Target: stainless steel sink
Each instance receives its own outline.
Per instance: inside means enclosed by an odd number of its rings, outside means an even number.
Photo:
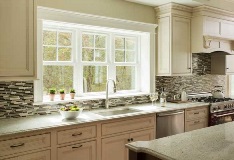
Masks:
[[[111,116],[125,114],[131,113],[140,112],[140,110],[137,110],[129,108],[124,108],[126,109],[120,109],[108,111],[96,112],[96,114],[103,116]]]

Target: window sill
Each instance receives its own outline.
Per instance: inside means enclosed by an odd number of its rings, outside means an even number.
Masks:
[[[66,94],[66,95],[64,100],[60,100],[60,99],[59,95],[56,95],[54,101],[50,101],[49,98],[49,96],[46,96],[43,101],[44,102],[36,102],[32,105],[38,105],[49,104],[53,104],[66,103],[80,101],[91,100],[95,100],[106,99],[106,95],[102,94],[104,95],[87,96],[81,97],[76,97],[73,99],[71,99],[69,94]],[[141,96],[148,95],[148,93],[144,92],[136,92],[132,93],[113,93],[108,95],[109,98],[117,98],[126,97]]]

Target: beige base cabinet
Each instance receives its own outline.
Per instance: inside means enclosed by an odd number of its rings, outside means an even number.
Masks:
[[[205,107],[200,107],[196,108],[188,109],[185,110],[185,132],[191,131],[194,130],[203,128],[208,127],[208,108],[210,107],[206,106],[203,106]]]
[[[88,142],[80,143],[64,147],[58,148],[57,152],[58,156],[58,160],[96,160],[97,155],[96,154],[96,141],[90,141],[92,142]]]
[[[34,17],[36,12],[34,9],[34,0],[0,0],[0,43],[0,79],[18,80],[20,79],[34,79],[35,73],[35,60],[36,56],[35,55],[35,51],[36,47],[35,46],[35,42],[36,34],[34,34],[35,30],[35,21]]]
[[[157,12],[158,20],[158,42],[157,65],[157,76],[171,76],[188,75],[192,75],[191,60],[190,40],[191,13],[189,12],[192,8],[183,6],[176,4],[167,4],[156,8]],[[181,12],[177,12],[178,7]]]
[[[125,144],[136,141],[148,141],[154,139],[155,135],[153,134],[155,133],[154,130],[150,129],[152,130],[138,131],[134,133],[127,134],[116,136],[111,137],[102,139],[102,160],[128,160],[128,150],[125,146]]]
[[[14,158],[7,159],[10,160],[51,160],[50,155],[50,150],[46,150],[48,151],[43,151],[36,153],[32,153],[27,155],[21,156]]]

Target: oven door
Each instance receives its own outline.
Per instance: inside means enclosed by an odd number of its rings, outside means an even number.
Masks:
[[[210,126],[221,124],[234,121],[234,110],[230,111],[226,111],[217,113],[212,113],[210,117]]]

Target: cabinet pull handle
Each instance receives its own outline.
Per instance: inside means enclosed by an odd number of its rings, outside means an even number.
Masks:
[[[84,145],[79,145],[81,146],[73,146],[72,149],[75,149],[80,148]]]
[[[20,147],[25,145],[25,143],[21,143],[19,144],[12,145],[9,147],[13,148]]]
[[[75,133],[71,135],[73,136],[77,136],[82,135],[82,132],[78,133]]]
[[[133,141],[135,139],[132,138],[129,140]]]
[[[194,121],[194,124],[196,124],[200,122],[199,119],[198,121]]]
[[[194,114],[199,114],[199,112],[195,112]]]

